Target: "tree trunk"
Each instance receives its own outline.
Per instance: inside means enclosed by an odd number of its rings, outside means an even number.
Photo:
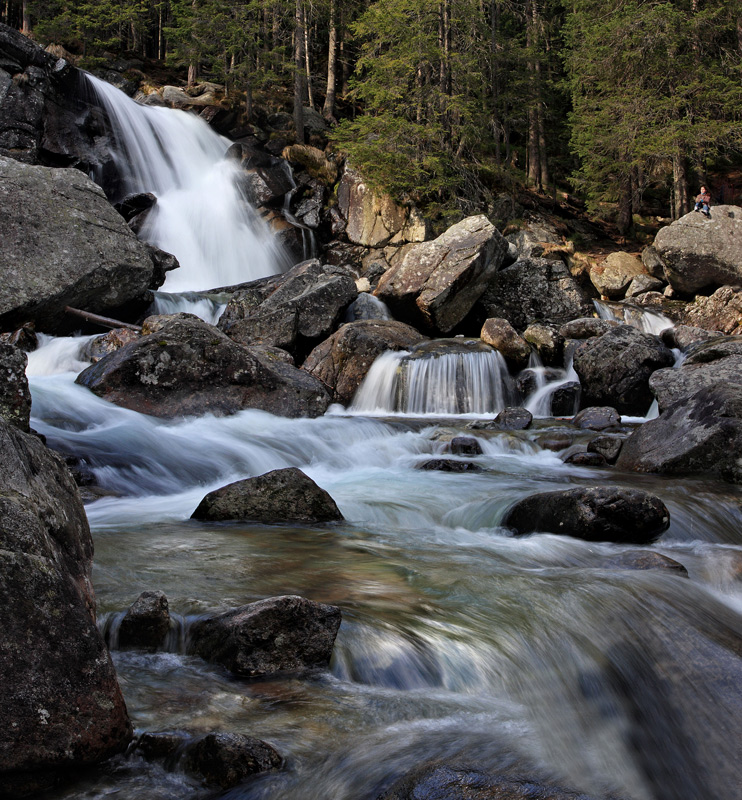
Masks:
[[[336,85],[336,80],[338,40],[336,0],[330,0],[329,41],[328,50],[327,82],[325,99],[322,111],[324,117],[333,123],[335,119]]]
[[[311,57],[309,42],[309,27],[305,7],[302,3],[302,19],[304,34],[304,47],[306,84],[307,90],[308,104],[310,108],[315,109],[314,96],[312,82]]]
[[[539,138],[539,118],[537,106],[533,105],[529,108],[528,115],[527,165],[527,184],[539,190],[541,187],[541,172]]]
[[[304,116],[303,112],[304,88],[304,40],[302,0],[295,0],[294,59],[294,123],[297,143],[304,143]]]
[[[22,5],[22,27],[21,31],[24,35],[29,36],[31,31],[31,18],[27,0],[23,0]]]
[[[674,202],[673,213],[673,218],[677,219],[690,211],[691,206],[688,182],[687,167],[684,155],[679,151],[673,158],[673,198]]]
[[[529,78],[530,90],[528,114],[527,165],[527,183],[538,190],[542,189],[541,182],[542,169],[541,165],[539,132],[540,82],[539,66],[534,56],[538,38],[538,11],[534,0],[529,0],[526,9],[526,44],[528,52],[528,60],[527,67]]]
[[[188,87],[194,86],[198,77],[199,67],[197,60],[192,60],[188,68],[188,72],[187,83]],[[197,9],[197,0],[192,0],[191,6],[195,17],[195,13]]]
[[[631,176],[630,172],[621,177],[620,181],[617,220],[617,228],[620,234],[624,236],[630,231],[633,221],[632,192],[632,185]]]
[[[499,102],[498,68],[497,55],[498,51],[497,36],[499,21],[499,8],[496,0],[490,0],[490,47],[489,70],[489,83],[491,94],[491,103],[492,129],[495,142],[496,163],[501,164],[501,147],[502,129],[499,117],[498,100]]]

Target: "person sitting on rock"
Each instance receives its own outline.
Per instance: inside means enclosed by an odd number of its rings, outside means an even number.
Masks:
[[[702,185],[700,188],[700,192],[696,197],[694,211],[701,211],[706,217],[710,217],[710,205],[711,197],[706,187]]]

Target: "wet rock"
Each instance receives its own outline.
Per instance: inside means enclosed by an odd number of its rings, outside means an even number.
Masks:
[[[157,199],[154,194],[148,192],[131,195],[119,202],[114,204],[114,207],[124,219],[128,223],[138,216],[156,205]]]
[[[12,345],[0,343],[0,418],[13,425],[22,431],[29,432],[29,426],[31,406],[31,396],[25,372],[27,361],[27,356],[23,351]]]
[[[38,338],[36,334],[35,327],[32,323],[23,326],[14,331],[0,333],[0,343],[12,345],[25,352],[33,352],[38,346]]]
[[[494,277],[506,250],[505,240],[484,215],[465,219],[450,228],[435,240],[418,244],[410,248],[400,263],[390,268],[381,278],[374,294],[385,302],[395,316],[407,319],[414,325],[446,334],[464,319]],[[487,316],[502,316],[494,313]]]
[[[173,321],[180,320],[187,323],[189,321],[198,323],[202,320],[194,314],[183,312],[179,312],[174,314],[159,314],[151,315],[145,318],[142,323],[142,335],[148,335],[157,332]]]
[[[515,380],[515,384],[518,391],[523,398],[528,397],[540,388],[544,381],[548,383],[561,379],[563,375],[563,371],[556,368],[544,368],[543,371],[530,368],[520,371]]]
[[[533,323],[528,325],[523,334],[524,340],[535,349],[544,364],[561,366],[564,344],[564,339],[555,326],[539,323]]]
[[[266,357],[264,353],[238,345],[214,327],[200,320],[174,319],[158,331],[129,344],[84,370],[76,381],[102,397],[121,406],[163,418],[206,414],[227,415],[246,408],[258,408],[278,415],[293,417],[305,416],[314,417],[324,413],[330,401],[328,392],[316,378],[289,365]]]
[[[720,331],[711,331],[699,327],[680,324],[666,329],[661,332],[660,337],[665,345],[671,348],[676,348],[684,351],[691,347],[704,341],[708,341],[717,338],[722,335]]]
[[[361,291],[357,298],[348,308],[346,315],[346,321],[351,322],[365,320],[388,320],[392,319],[391,315],[385,305],[371,294],[366,291]],[[359,280],[368,280],[364,278]]]
[[[621,543],[645,544],[656,540],[669,527],[670,519],[668,510],[659,498],[646,492],[618,487],[601,487],[597,488],[578,488],[570,490],[540,493],[518,501],[506,511],[501,524],[518,535],[541,532],[565,535],[589,541],[611,541]]]
[[[491,279],[477,306],[483,318],[498,317],[507,319],[517,331],[524,331],[530,324],[547,320],[557,325],[578,317],[590,316],[593,304],[563,262],[539,258],[519,259],[515,264],[498,271]]]
[[[234,294],[218,323],[219,328],[242,344],[267,344],[282,347],[301,359],[315,346],[335,331],[347,308],[358,295],[354,277],[345,268],[323,265],[315,259],[297,265],[284,274],[249,284]]]
[[[347,323],[310,353],[302,368],[320,380],[333,391],[333,399],[347,405],[351,401],[376,358],[386,351],[406,350],[428,339],[411,326],[392,320],[381,320],[373,319]]]
[[[593,317],[585,317],[573,320],[566,323],[559,328],[559,334],[565,339],[574,339],[581,340],[602,335],[612,329],[618,327],[620,323],[615,320],[610,320],[600,319]]]
[[[537,778],[499,774],[472,767],[434,765],[423,767],[399,780],[389,789],[377,797],[377,800],[602,800],[542,781]]]
[[[127,611],[121,623],[118,639],[119,647],[123,649],[128,648],[143,648],[155,650],[162,645],[170,629],[170,618],[168,602],[165,594],[159,591],[144,591]]]
[[[282,757],[272,746],[261,740],[253,737],[234,733],[210,733],[187,746],[183,756],[182,763],[185,770],[204,779],[207,784],[216,785],[223,789],[231,788],[250,776],[279,768],[283,762]]]
[[[731,352],[727,355],[719,354],[718,358],[710,358],[710,352],[708,360],[694,361],[692,355],[677,369],[665,369],[656,371],[650,379],[650,387],[657,399],[660,412],[677,402],[693,395],[702,388],[725,382],[737,384],[742,384],[742,341],[737,344],[738,353]]]
[[[191,628],[191,651],[209,661],[221,664],[234,674],[245,677],[256,677],[283,672],[293,672],[328,666],[341,620],[341,612],[337,607],[317,603],[298,596],[280,596],[248,604],[216,616],[196,621]]]
[[[597,431],[601,431],[621,424],[621,416],[613,407],[587,407],[576,414],[573,420],[575,427],[582,429],[589,429]]]
[[[573,465],[585,467],[599,467],[606,466],[607,462],[603,455],[599,453],[586,451],[577,451],[579,452],[574,452],[565,458],[565,463],[573,464]]]
[[[494,423],[496,427],[502,430],[525,430],[530,426],[533,420],[533,415],[526,409],[522,407],[506,407],[495,416]]]
[[[710,219],[699,213],[691,212],[658,231],[653,244],[654,249],[663,262],[666,279],[675,291],[686,295],[730,284],[739,286],[742,281],[742,250],[739,245],[742,234],[742,208],[729,205],[713,206]]]
[[[605,562],[605,566],[612,569],[635,570],[661,570],[676,574],[683,577],[688,577],[687,569],[681,564],[672,558],[656,552],[647,550],[648,551],[630,551],[618,554]]]
[[[452,459],[441,458],[439,459],[432,459],[422,463],[417,468],[424,471],[438,471],[459,473],[464,472],[482,472],[483,468],[479,465],[473,462],[460,461]]]
[[[736,483],[742,482],[742,467],[738,455],[742,447],[742,384],[721,382],[708,386],[672,404],[656,418],[645,423],[631,434],[625,442],[617,462],[617,468],[632,471],[681,475],[699,473]]]
[[[573,441],[574,437],[568,433],[552,432],[538,437],[537,444],[543,449],[558,452],[562,451],[571,446]]]
[[[674,365],[674,355],[656,336],[642,333],[630,326],[620,326],[598,337],[586,340],[577,350],[574,357],[574,368],[578,375],[582,386],[582,403],[586,406],[612,405],[621,414],[642,416],[646,415],[654,398],[649,387],[649,378],[655,370]]]
[[[183,750],[187,739],[186,734],[174,732],[145,732],[140,735],[134,744],[137,753],[149,761],[158,760],[172,760],[178,752]]]
[[[623,443],[623,439],[613,436],[602,435],[596,437],[589,442],[587,446],[588,452],[599,454],[609,463],[614,464],[618,457]]]
[[[140,338],[141,334],[130,329],[118,328],[91,340],[83,346],[80,352],[80,359],[94,363],[100,361],[103,357]]]
[[[638,276],[646,274],[645,268],[641,260],[635,255],[624,252],[615,252],[608,255],[602,263],[593,267],[590,271],[590,279],[600,295],[614,299],[619,299],[624,297],[631,282]]]
[[[304,522],[309,523],[335,521],[344,519],[332,497],[299,469],[291,467],[271,471],[261,475],[232,483],[206,495],[192,514],[192,518],[211,521],[244,520],[268,523],[285,522]]]
[[[710,296],[697,296],[693,303],[687,305],[683,315],[683,321],[690,325],[731,335],[742,335],[742,287],[737,286],[724,286],[718,289]]]
[[[468,455],[472,456],[481,455],[483,451],[479,440],[474,437],[466,436],[455,436],[450,443],[450,450],[453,455]]]
[[[0,672],[3,676],[3,697],[0,706],[0,783],[6,791],[11,785],[20,795],[25,787],[39,787],[54,780],[59,771],[99,762],[124,749],[131,737],[131,727],[113,666],[95,622],[95,599],[91,581],[93,544],[79,492],[61,458],[46,448],[37,437],[26,434],[0,420],[0,602],[3,608],[3,628],[0,652]]]
[[[525,367],[530,357],[531,349],[525,340],[521,338],[507,320],[491,318],[485,321],[480,334],[482,341],[498,350],[510,364],[517,368]]]
[[[575,381],[569,381],[556,388],[551,396],[551,401],[550,412],[553,417],[570,417],[576,414],[580,404],[581,394],[581,386],[579,382]]]
[[[54,169],[26,165],[0,157],[0,239],[3,243],[0,256],[0,326],[6,330],[33,320],[40,331],[56,333],[72,330],[77,323],[64,313],[65,305],[105,314],[143,295],[151,288],[157,288],[165,278],[147,245],[139,241],[107,200],[102,190],[78,170]]]

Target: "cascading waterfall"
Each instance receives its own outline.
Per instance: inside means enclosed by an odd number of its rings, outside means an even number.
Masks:
[[[214,133],[200,117],[183,111],[139,105],[113,86],[92,76],[87,76],[108,117],[115,146],[112,155],[122,182],[121,196],[149,191],[157,196],[157,203],[149,213],[140,233],[145,240],[177,257],[181,267],[168,274],[163,290],[172,293],[207,290],[241,283],[280,272],[287,264],[278,244],[268,228],[251,208],[239,188],[239,176],[236,163],[223,159],[230,142]]]
[[[675,325],[667,316],[656,310],[619,303],[609,303],[602,301],[594,300],[593,302],[600,319],[617,320],[625,324],[631,325],[646,333],[658,335],[663,331]]]
[[[578,382],[579,378],[573,366],[573,357],[571,353],[567,358],[564,370],[560,370],[561,374],[550,381],[546,379],[546,370],[537,352],[532,350],[528,367],[537,377],[536,389],[526,399],[524,406],[534,417],[539,418],[547,417],[552,415],[552,400],[555,392],[566,384],[572,382]]]
[[[353,413],[428,415],[495,414],[508,405],[513,396],[511,382],[506,363],[499,352],[492,350],[486,352],[446,353],[432,357],[415,358],[407,351],[385,353],[374,361],[350,408]]]

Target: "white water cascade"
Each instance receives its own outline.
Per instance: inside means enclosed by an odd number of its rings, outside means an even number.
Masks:
[[[602,301],[594,300],[593,302],[600,319],[617,320],[623,323],[638,328],[641,332],[659,335],[662,331],[675,325],[667,316],[656,310],[618,303],[607,303]]]
[[[206,290],[240,283],[277,273],[287,266],[278,244],[265,224],[252,209],[239,189],[237,168],[233,162],[223,159],[230,143],[212,131],[201,118],[183,111],[139,105],[113,86],[92,76],[87,77],[108,116],[116,146],[112,156],[123,183],[123,195],[151,191],[158,199],[148,217],[140,234],[145,240],[177,257],[181,267],[168,274],[163,290],[172,293]]]
[[[427,415],[496,414],[509,404],[513,396],[512,384],[504,358],[495,350],[474,352],[456,352],[419,358],[407,351],[387,352],[375,360],[351,404],[350,411],[354,413],[377,414],[401,413],[411,415]]]

